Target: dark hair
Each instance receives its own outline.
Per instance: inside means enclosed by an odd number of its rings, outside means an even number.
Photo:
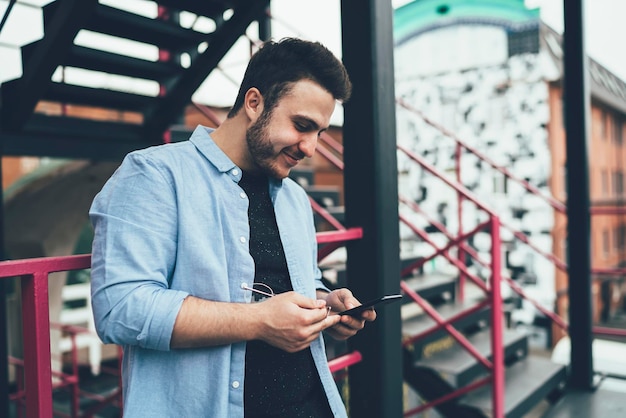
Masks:
[[[285,94],[289,92],[295,82],[305,79],[315,82],[328,91],[337,100],[344,102],[350,97],[352,86],[346,70],[342,62],[320,43],[307,41],[295,38],[284,38],[278,42],[272,41],[265,42],[261,47],[251,58],[245,73],[235,102],[227,117],[234,117],[243,105],[246,92],[251,88],[256,87],[264,97],[264,107],[265,111],[271,111]]]

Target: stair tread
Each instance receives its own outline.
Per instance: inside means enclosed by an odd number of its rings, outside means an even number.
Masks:
[[[477,359],[457,343],[450,349],[436,353],[431,357],[418,360],[415,364],[421,367],[428,367],[433,368],[442,373],[453,375],[460,375],[472,367],[479,364]],[[491,337],[489,329],[475,333],[467,338],[479,353],[486,357],[490,357],[492,353],[491,346]],[[503,345],[505,348],[510,347],[514,347],[524,342],[527,338],[527,334],[523,332],[511,330],[506,330],[503,334]]]
[[[431,289],[435,290],[435,288],[446,288],[451,287],[454,289],[456,285],[457,276],[453,275],[447,275],[439,273],[434,273],[432,274],[426,274],[403,279],[406,284],[413,290],[418,293]]]
[[[554,363],[548,359],[535,356],[529,356],[505,369],[505,402],[504,409],[507,417],[520,417],[548,395],[559,383],[564,381],[566,377],[565,366]],[[492,394],[491,385],[487,385],[469,393],[458,402],[464,405],[486,412],[492,411]]]
[[[403,319],[402,332],[405,336],[410,336],[418,334],[427,330],[435,325],[435,321],[429,316],[425,314],[419,315],[419,316]],[[482,300],[480,299],[467,299],[462,302],[457,301],[443,304],[437,307],[438,314],[444,319],[448,319],[474,306]],[[487,306],[482,311],[489,309]],[[462,319],[457,320],[461,321]]]

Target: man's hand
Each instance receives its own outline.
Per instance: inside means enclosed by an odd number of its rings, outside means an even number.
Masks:
[[[259,333],[258,338],[287,352],[296,352],[306,348],[316,339],[322,331],[337,324],[340,320],[337,315],[328,315],[327,305],[325,301],[311,299],[292,291],[283,293],[254,304],[255,313],[262,322],[262,328]]]
[[[337,340],[345,340],[353,336],[364,327],[366,322],[373,322],[376,318],[376,313],[373,308],[363,312],[360,317],[354,317],[347,315],[340,316],[336,313],[362,305],[353,295],[349,289],[343,288],[331,291],[330,293],[318,292],[318,300],[325,300],[327,305],[332,308],[329,317],[339,317],[340,319],[336,325],[326,330],[327,333]]]

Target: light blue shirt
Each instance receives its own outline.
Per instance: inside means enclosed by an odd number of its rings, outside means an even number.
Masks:
[[[249,301],[250,293],[241,289],[241,284],[254,282],[254,263],[249,251],[248,197],[238,184],[242,172],[210,138],[211,129],[199,126],[188,141],[154,147],[130,153],[93,201],[90,217],[95,229],[92,256],[92,300],[97,331],[104,342],[118,344],[124,347],[123,384],[125,417],[213,417],[220,418],[243,417],[245,342],[199,349],[169,349],[175,320],[185,298],[190,295],[209,300],[241,303]],[[315,289],[323,287],[317,261],[317,247],[311,206],[304,190],[289,178],[270,181],[270,193],[293,287],[296,292],[315,298]],[[311,344],[311,352],[335,417],[346,417],[346,411],[327,364],[322,336]]]

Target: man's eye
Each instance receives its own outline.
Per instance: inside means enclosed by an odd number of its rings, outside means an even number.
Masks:
[[[295,125],[297,130],[301,132],[303,132],[307,131],[308,127],[307,126],[302,124],[296,123]]]

